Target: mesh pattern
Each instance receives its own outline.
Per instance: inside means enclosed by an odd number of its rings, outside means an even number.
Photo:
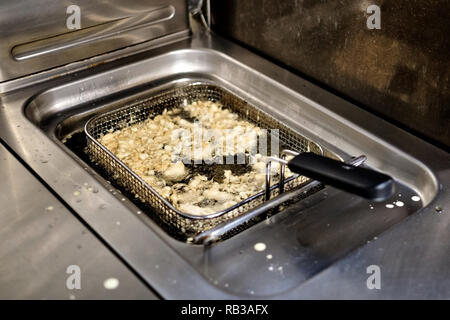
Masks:
[[[185,236],[192,236],[209,229],[220,223],[244,213],[260,204],[264,201],[264,191],[257,194],[219,213],[205,216],[194,216],[181,212],[159,194],[102,145],[98,142],[98,138],[110,131],[116,131],[132,124],[140,122],[162,113],[164,109],[169,110],[184,104],[189,104],[195,101],[204,100],[219,102],[225,107],[238,114],[243,118],[255,124],[264,129],[278,129],[280,146],[300,152],[309,151],[322,154],[322,149],[316,144],[308,140],[269,115],[226,90],[211,84],[196,83],[180,87],[173,88],[110,112],[95,117],[88,121],[85,128],[85,132],[87,136],[87,151],[91,160],[106,170],[119,185],[133,194],[144,203],[151,206],[158,214],[161,220]],[[308,177],[300,176],[296,178],[291,177],[286,180],[285,187],[286,191],[294,188],[307,181]],[[271,187],[271,197],[277,196],[279,192],[277,183]]]

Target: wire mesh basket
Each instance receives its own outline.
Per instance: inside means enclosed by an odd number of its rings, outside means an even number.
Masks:
[[[94,117],[85,124],[85,131],[87,138],[87,146],[86,150],[91,160],[104,169],[115,180],[117,184],[133,194],[156,212],[159,218],[170,228],[175,229],[186,238],[197,234],[244,213],[262,203],[265,198],[265,192],[262,191],[222,211],[202,216],[181,212],[168,200],[163,197],[97,140],[103,135],[140,122],[160,114],[166,109],[168,110],[197,101],[210,101],[219,102],[222,106],[239,115],[240,119],[245,119],[263,129],[278,129],[279,134],[278,138],[281,146],[300,152],[313,152],[322,155],[323,151],[320,146],[309,140],[266,113],[226,89],[210,83],[196,82],[169,89],[120,108]],[[304,176],[291,176],[285,180],[284,189],[288,191],[306,182],[308,178]],[[274,183],[271,187],[271,199],[279,193],[279,185]]]

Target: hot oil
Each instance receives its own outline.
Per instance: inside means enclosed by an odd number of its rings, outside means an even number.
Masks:
[[[206,176],[209,180],[213,180],[216,182],[223,183],[225,176],[225,171],[230,170],[234,176],[239,176],[243,175],[252,171],[252,167],[249,163],[241,164],[222,164],[218,163],[210,164],[203,163],[201,164],[185,164],[185,167],[189,170],[189,174],[183,183],[188,183],[191,178],[196,175],[201,175]]]

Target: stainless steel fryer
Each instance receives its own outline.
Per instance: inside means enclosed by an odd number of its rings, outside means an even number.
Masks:
[[[194,215],[182,212],[165,199],[97,140],[101,136],[105,133],[118,130],[126,126],[140,122],[172,108],[199,100],[206,100],[217,101],[243,118],[252,122],[265,129],[279,129],[279,141],[281,146],[304,152],[313,152],[320,155],[324,154],[322,148],[317,144],[309,140],[238,96],[223,88],[211,83],[201,82],[195,82],[167,90],[151,96],[139,101],[90,119],[85,126],[85,131],[87,138],[87,152],[93,161],[107,171],[118,184],[147,204],[158,213],[158,217],[168,225],[186,238],[193,237],[198,234],[243,214],[262,203],[267,197],[267,191],[262,191],[225,210],[204,216]],[[284,190],[288,191],[305,183],[309,180],[306,176],[296,175],[285,179],[283,183]],[[279,184],[268,185],[271,198],[279,194]]]
[[[145,291],[164,299],[251,299],[372,298],[376,296],[383,299],[432,297],[440,299],[448,296],[448,277],[444,279],[450,263],[448,252],[449,234],[446,228],[450,201],[449,155],[414,136],[289,71],[203,27],[194,17],[188,17],[184,0],[145,0],[77,1],[83,15],[82,30],[67,30],[63,24],[68,3],[52,0],[1,2],[4,32],[0,46],[0,67],[0,143],[7,148],[0,159],[2,164],[5,220],[4,249],[9,249],[7,242],[16,241],[24,251],[19,255],[3,250],[3,268],[16,271],[3,274],[4,295],[27,299],[68,298],[67,288],[58,281],[39,281],[45,279],[59,279],[69,264],[80,264],[86,281],[92,284],[78,291],[77,298],[131,297],[146,298]],[[183,80],[198,81],[209,80],[248,100],[262,110],[321,146],[328,157],[348,160],[353,155],[367,155],[367,166],[394,176],[397,192],[391,199],[378,203],[329,187],[316,191],[308,188],[321,182],[310,179],[306,184],[272,198],[225,223],[231,228],[278,205],[294,193],[303,196],[304,191],[315,193],[302,200],[283,203],[280,212],[210,248],[179,241],[155,223],[156,209],[147,214],[136,198],[120,187],[82,151],[87,146],[83,127],[91,117],[113,110],[170,87]],[[365,284],[368,276],[362,266],[379,265],[390,283],[381,290],[367,290]],[[108,270],[120,281],[120,290],[105,291],[101,281]],[[98,271],[106,258],[87,237],[95,239],[117,261]],[[218,225],[202,234],[213,241],[227,230]],[[317,21],[313,19],[305,23],[314,39],[317,34]],[[38,263],[17,273],[25,257]],[[318,8],[304,5],[303,14],[314,16]],[[260,242],[267,244],[265,252],[254,251],[254,244]],[[278,22],[290,17],[266,10]],[[348,13],[364,17],[357,7],[340,16],[348,19]],[[405,202],[402,207],[389,208],[397,199]],[[346,55],[342,47],[327,53]],[[42,270],[41,278],[35,276],[36,266]],[[49,48],[47,39],[60,41]],[[25,175],[35,179],[34,183],[21,179]],[[99,29],[106,31],[94,40]],[[51,213],[45,209],[48,205],[55,207]],[[62,140],[73,134],[66,145]],[[339,31],[345,31],[345,25],[339,24]],[[418,274],[428,281],[418,281]]]

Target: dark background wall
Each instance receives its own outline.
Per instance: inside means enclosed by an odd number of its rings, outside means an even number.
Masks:
[[[308,0],[211,0],[211,17],[213,30],[226,37],[236,40],[245,46],[368,110],[449,151],[450,144],[450,1],[412,0],[350,0],[340,1]],[[371,3],[381,7],[381,30],[369,30],[366,25],[367,17],[366,9]]]

